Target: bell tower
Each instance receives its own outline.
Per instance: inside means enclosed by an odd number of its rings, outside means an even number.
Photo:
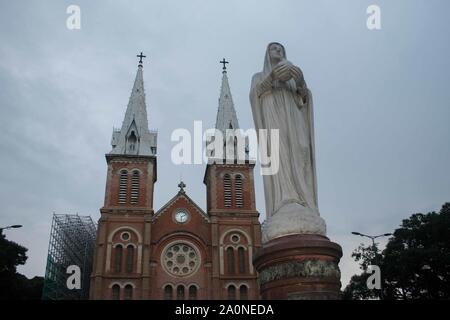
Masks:
[[[141,52],[136,76],[121,129],[113,129],[111,145],[113,149],[106,155],[107,171],[104,205],[100,210],[101,218],[99,219],[90,294],[91,299],[143,299],[147,298],[149,290],[148,286],[150,274],[148,264],[143,262],[148,260],[151,229],[150,221],[153,214],[153,202],[154,184],[157,178],[156,171],[157,132],[149,130],[148,125],[143,78],[143,63],[141,59],[145,57]]]
[[[216,133],[213,138],[218,148],[208,154],[209,160],[205,172],[204,181],[207,191],[207,212],[211,220],[213,269],[212,274],[212,287],[221,289],[214,292],[213,299],[259,299],[259,290],[257,282],[257,274],[252,263],[253,254],[261,245],[259,214],[256,208],[253,170],[255,163],[248,160],[247,154],[248,146],[235,130],[239,130],[239,125],[231,94],[226,67],[227,61],[223,60],[219,63],[223,64],[222,80],[216,124]],[[239,161],[239,155],[243,154],[245,158]],[[239,139],[244,142],[239,146]]]

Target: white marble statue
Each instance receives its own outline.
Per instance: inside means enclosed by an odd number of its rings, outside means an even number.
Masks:
[[[307,87],[301,70],[286,59],[286,53],[284,47],[278,43],[270,43],[266,51],[263,71],[254,75],[252,80],[250,96],[252,111],[256,129],[279,129],[279,169],[276,174],[263,176],[266,205],[266,220],[263,225],[262,236],[264,242],[283,236],[293,234],[326,234],[326,225],[319,213],[317,195],[317,183],[315,165],[314,144],[313,107],[312,94]],[[269,154],[271,142],[269,138],[268,143]]]

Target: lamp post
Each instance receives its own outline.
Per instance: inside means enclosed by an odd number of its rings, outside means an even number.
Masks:
[[[375,246],[375,239],[378,238],[387,236],[391,236],[393,234],[391,233],[387,233],[375,236],[366,235],[358,232],[352,232],[353,235],[357,235],[370,238],[372,241],[373,246]]]
[[[354,235],[363,236],[361,237],[366,237],[372,240],[372,249],[374,254],[374,258],[375,258],[377,254],[377,250],[376,246],[375,239],[382,237],[390,236],[393,234],[391,233],[387,233],[375,236],[368,235],[357,232],[350,232]],[[382,300],[384,299],[383,292],[383,288],[382,281],[380,283],[380,300]],[[381,279],[382,279],[382,275],[380,275]]]
[[[0,235],[2,234],[3,230],[18,228],[20,228],[23,226],[21,225],[10,225],[12,226],[8,226],[6,227],[0,228]]]

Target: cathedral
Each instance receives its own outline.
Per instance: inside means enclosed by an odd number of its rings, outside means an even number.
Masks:
[[[90,290],[90,299],[101,300],[144,300],[148,299],[181,300],[211,299],[234,300],[259,299],[258,274],[252,263],[253,255],[261,246],[261,228],[255,203],[254,174],[254,162],[207,162],[203,182],[206,186],[206,211],[193,201],[185,190],[185,184],[181,181],[172,198],[162,208],[154,208],[153,203],[154,190],[157,179],[157,132],[149,129],[143,79],[143,65],[141,52],[137,73],[121,129],[114,129],[112,136],[112,150],[106,155],[107,171],[104,204],[100,210]],[[238,122],[232,99],[224,60],[221,89],[215,129],[222,131],[239,128]]]

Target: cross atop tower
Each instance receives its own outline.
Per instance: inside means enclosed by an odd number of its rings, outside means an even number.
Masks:
[[[139,56],[138,54],[137,57],[140,58],[139,62],[139,66],[142,66],[143,62],[143,60],[141,59],[146,58],[146,56],[142,54],[144,53],[142,51]]]
[[[226,64],[230,63],[229,62],[225,60],[225,59],[224,57],[222,61],[219,61],[219,63],[223,64],[223,72],[226,72]]]
[[[180,192],[184,192],[184,187],[185,189],[186,185],[183,181],[179,181],[181,182],[178,184],[179,189],[180,187]]]

